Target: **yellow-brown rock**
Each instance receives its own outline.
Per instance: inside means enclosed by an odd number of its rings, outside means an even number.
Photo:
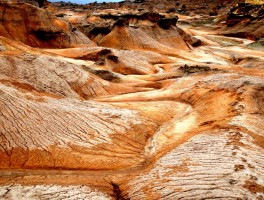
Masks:
[[[98,7],[90,15],[89,6],[80,8],[69,4],[57,8],[59,13],[51,13],[46,9],[23,3],[0,3],[1,22],[0,35],[0,199],[129,199],[133,200],[154,199],[174,200],[183,199],[223,199],[260,200],[264,199],[264,53],[258,45],[262,45],[262,39],[256,41],[244,38],[238,38],[223,35],[223,23],[217,21],[218,17],[206,16],[187,16],[179,15],[179,23],[175,14],[165,10],[161,13],[147,12],[143,14],[136,8],[140,5],[151,10],[150,2],[133,4],[128,2],[120,4],[91,4]],[[173,4],[164,1],[157,4],[155,10],[162,10],[162,2],[165,8]],[[249,21],[250,30],[254,28],[255,21]],[[119,10],[103,9],[111,5]],[[75,22],[74,28],[69,21]],[[106,32],[102,27],[108,27]]]
[[[0,6],[1,23],[0,26],[0,35],[17,41],[22,42],[30,46],[36,47],[47,48],[56,48],[75,47],[87,45],[95,45],[91,41],[75,28],[73,27],[67,22],[55,17],[48,9],[45,10],[29,4],[19,3],[1,3]]]

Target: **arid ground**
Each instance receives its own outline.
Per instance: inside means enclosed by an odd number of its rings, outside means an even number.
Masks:
[[[57,199],[89,199],[96,200],[111,199],[152,200],[156,199],[187,200],[217,199],[230,200],[264,200],[264,1],[236,1],[182,0],[150,0],[130,2],[79,5],[71,3],[50,3],[46,1],[20,0],[0,0],[0,200]]]

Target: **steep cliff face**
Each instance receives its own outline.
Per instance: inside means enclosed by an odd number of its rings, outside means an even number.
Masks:
[[[129,14],[117,14],[115,10],[103,10],[88,16],[82,11],[69,10],[59,11],[60,20],[46,10],[29,4],[19,3],[0,4],[3,17],[0,40],[0,199],[132,199],[136,200],[149,199],[246,199],[259,200],[264,199],[264,53],[261,49],[251,47],[257,44],[253,40],[219,35],[218,23],[213,23],[210,16],[195,17],[179,15],[179,22],[175,14],[147,12],[142,14],[137,10]],[[79,42],[80,37],[76,34],[76,40],[69,40],[77,30],[72,30],[69,21],[75,19],[75,27],[81,27],[83,22],[83,40]],[[210,26],[196,22],[202,19],[211,19]],[[32,11],[33,16],[28,15],[27,11]],[[91,24],[91,30],[85,26]]]

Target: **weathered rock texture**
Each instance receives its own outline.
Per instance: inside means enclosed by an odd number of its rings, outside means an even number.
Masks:
[[[0,5],[3,18],[0,41],[0,199],[131,199],[135,200],[150,199],[243,199],[264,200],[264,54],[260,48],[252,48],[257,43],[251,40],[217,35],[219,23],[212,28],[201,24],[192,26],[192,17],[180,16],[181,27],[176,26],[177,16],[155,13],[119,15],[110,10],[107,16],[105,11],[85,17],[80,13],[67,10],[59,14],[60,20],[46,10],[28,4],[6,3]],[[82,30],[88,37],[80,33],[83,39],[81,43],[78,35],[75,40],[70,39],[77,30],[71,30],[69,23],[74,18],[76,27],[81,27],[82,22],[92,23],[91,29]],[[41,30],[48,39],[38,38],[34,31]],[[13,25],[21,22],[19,28],[24,27],[22,32],[15,31]],[[29,9],[33,11],[34,17],[25,14]],[[67,12],[71,12],[71,18],[67,18]],[[107,31],[103,30],[97,27],[107,27]],[[46,24],[49,15],[51,21]]]
[[[227,20],[227,27],[233,27],[231,28],[227,28],[225,34],[228,35],[241,37],[253,39],[259,39],[264,37],[264,30],[263,26],[264,20],[264,4],[260,5],[248,4],[239,4],[239,5],[231,9],[228,15]]]
[[[79,24],[80,30],[100,46],[110,47],[118,49],[147,50],[165,54],[172,54],[177,49],[181,49],[185,50],[189,49],[191,45],[198,44],[199,40],[187,34],[178,27],[176,25],[178,18],[177,16],[166,17],[157,13],[146,12],[139,14],[129,14],[117,15],[111,14],[93,15],[88,18],[89,23],[86,24],[83,22]]]
[[[1,18],[0,31],[0,35],[26,44],[35,47],[48,48],[52,48],[73,47],[87,45],[95,45],[91,41],[80,32],[73,27],[67,22],[57,18],[51,13],[48,9],[44,10],[29,4],[19,3],[0,3],[0,14]]]

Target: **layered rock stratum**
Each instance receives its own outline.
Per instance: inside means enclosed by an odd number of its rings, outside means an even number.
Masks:
[[[0,183],[0,199],[130,199],[134,200],[151,199],[225,199],[260,200],[264,199],[264,65],[263,38],[263,5],[239,4],[225,12],[228,8],[242,1],[226,2],[198,1],[210,7],[203,16],[190,1],[161,2],[155,6],[157,2],[93,4],[83,6],[62,3],[50,4],[45,1],[1,1],[0,6]],[[209,12],[220,4],[224,5],[220,15],[213,15]],[[171,9],[176,4],[187,10]]]

